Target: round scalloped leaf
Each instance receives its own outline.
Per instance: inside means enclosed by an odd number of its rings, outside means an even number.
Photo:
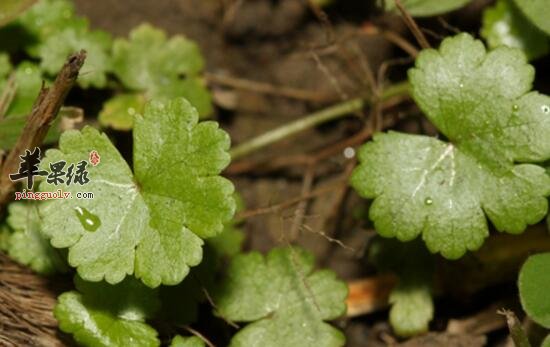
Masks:
[[[82,346],[95,347],[117,347],[121,346],[154,347],[160,346],[160,342],[154,329],[145,323],[145,318],[151,318],[153,313],[158,309],[159,304],[156,292],[144,286],[138,281],[132,278],[128,278],[114,286],[104,283],[88,283],[77,277],[74,280],[78,291],[65,292],[59,296],[57,304],[54,309],[54,315],[59,322],[59,326],[62,331],[73,335],[74,339]]]
[[[225,279],[219,287],[214,290],[214,298],[219,314],[230,321],[252,322],[238,332],[233,338],[230,345],[234,347],[257,345],[268,347],[284,346],[289,347],[328,347],[344,345],[344,337],[342,333],[323,321],[336,318],[345,312],[345,299],[347,295],[347,289],[344,283],[336,279],[334,273],[324,270],[314,272],[312,255],[298,248],[279,248],[273,250],[265,257],[256,252],[236,256],[232,261]]]
[[[434,266],[434,258],[428,251],[420,239],[409,242],[400,242],[394,239],[386,239],[377,237],[373,240],[369,250],[369,260],[382,272],[392,272],[398,276],[399,284],[390,293],[389,301],[392,306],[390,310],[389,321],[396,334],[403,337],[408,337],[428,331],[429,323],[433,318],[434,312],[434,305],[432,297],[432,290]]]
[[[131,130],[134,123],[134,117],[138,114],[142,113],[146,101],[144,96],[137,93],[131,94],[123,94],[117,95],[105,102],[99,116],[99,121],[102,126],[110,127],[117,130]]]
[[[105,86],[107,80],[106,73],[111,70],[111,62],[109,52],[111,48],[111,37],[107,32],[96,30],[90,30],[88,20],[75,15],[72,2],[64,0],[42,0],[26,12],[18,21],[34,38],[26,48],[30,55],[41,59],[40,66],[42,70],[51,75],[57,74],[65,62],[67,56],[82,49],[86,50],[88,54],[78,79],[78,84],[84,88],[93,87],[101,88]]]
[[[78,78],[78,84],[84,88],[92,87],[101,88],[105,87],[107,82],[107,78],[106,74],[111,70],[111,64],[109,52],[111,44],[111,37],[107,32],[99,31],[90,31],[86,22],[86,26],[77,28],[68,28],[50,36],[37,46],[37,54],[41,59],[40,65],[43,70],[52,75],[58,74],[69,55],[82,49],[87,50],[87,58],[82,68]]]
[[[40,0],[20,17],[17,22],[23,26],[30,34],[36,37],[35,44],[46,39],[55,33],[63,30],[67,28],[72,28],[81,26],[87,21],[82,18],[76,17],[73,3],[69,0]]]
[[[400,0],[403,5],[412,16],[422,17],[433,16],[452,11],[464,6],[472,0]],[[379,0],[384,4],[387,11],[395,10],[396,6],[394,0]]]
[[[41,205],[40,213],[43,219],[43,233],[50,237],[53,247],[69,248],[68,263],[75,267],[83,278],[90,281],[104,280],[112,284],[120,282],[127,274],[134,274],[149,286],[155,287],[162,283],[171,285],[179,283],[187,274],[190,266],[195,266],[201,261],[203,238],[215,236],[223,230],[224,223],[230,220],[234,213],[233,184],[218,174],[229,164],[229,136],[212,121],[198,123],[198,113],[185,99],[175,99],[169,102],[152,101],[148,103],[143,114],[136,117],[134,129],[134,173],[106,136],[89,127],[79,131],[67,131],[61,137],[58,150],[48,150],[42,166],[49,169],[49,164],[62,160],[68,163],[77,163],[88,158],[91,151],[96,150],[102,159],[97,166],[88,165],[89,184],[63,186],[64,191],[72,193],[73,199],[49,200]],[[88,200],[75,199],[78,192],[94,192],[94,199]],[[42,183],[40,189],[44,191],[56,191],[58,186]]]
[[[47,239],[40,233],[40,225],[41,221],[38,214],[38,210],[36,204],[15,202],[8,206],[8,212],[7,223],[13,231],[10,235],[6,245],[7,247],[6,251],[11,257],[22,264],[26,265],[38,273],[47,275],[62,272],[68,271],[68,267],[66,263],[65,258],[60,251],[52,247]]]
[[[531,22],[546,33],[550,35],[550,22],[548,19],[548,15],[550,12],[550,2],[547,0],[514,0],[518,6]]]
[[[211,97],[200,77],[201,72],[204,66],[204,62],[198,46],[192,41],[180,35],[173,36],[169,40],[164,32],[148,24],[142,24],[130,32],[129,39],[116,39],[113,46],[113,65],[115,74],[127,88],[145,93],[148,98],[164,98],[185,97],[198,111],[201,117],[209,115],[212,111]]]
[[[353,186],[363,197],[375,199],[369,212],[377,230],[382,236],[395,237],[403,241],[411,240],[421,235],[429,249],[451,259],[459,258],[468,250],[477,250],[488,235],[487,216],[499,232],[522,233],[527,225],[538,223],[546,215],[548,208],[547,197],[550,193],[550,178],[542,167],[531,163],[542,162],[550,158],[550,97],[530,91],[535,72],[521,51],[504,46],[487,53],[481,42],[465,33],[443,40],[439,50],[431,49],[425,50],[418,56],[415,67],[409,71],[413,97],[428,118],[449,141],[444,141],[432,137],[394,133],[380,134],[361,148],[358,155],[360,164],[355,170],[351,180]]]
[[[486,39],[489,47],[494,48],[503,45],[521,49],[527,56],[529,60],[534,60],[548,53],[550,46],[549,38],[542,32],[528,21],[511,0],[499,0],[494,6],[486,9],[483,14],[483,23],[481,31],[481,35]]]
[[[408,337],[427,332],[429,327],[429,322],[433,319],[434,311],[434,306],[431,292],[430,283],[408,283],[404,284],[400,283],[390,294],[389,301],[392,306],[390,311],[389,320],[396,334],[403,337]]]
[[[543,253],[530,256],[521,268],[518,281],[519,292],[522,306],[531,319],[539,324],[550,329],[550,301],[549,297],[550,289],[550,253]]]

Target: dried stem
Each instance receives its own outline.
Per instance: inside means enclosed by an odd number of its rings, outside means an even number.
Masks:
[[[205,76],[206,80],[211,84],[221,85],[243,90],[270,95],[280,96],[293,99],[317,102],[320,102],[325,100],[329,97],[325,94],[314,91],[307,90],[283,86],[277,86],[267,83],[218,74],[206,73]]]
[[[292,241],[296,239],[301,228],[304,220],[305,214],[309,204],[309,199],[305,199],[298,203],[298,205],[295,210],[295,214],[292,222],[289,234]],[[311,163],[307,168],[304,174],[303,179],[301,194],[302,196],[306,195],[310,193],[312,188],[315,175],[315,163]]]
[[[418,42],[423,49],[426,49],[431,47],[429,43],[424,35],[412,17],[406,9],[402,4],[400,0],[395,0],[395,3],[409,29],[415,37]]]
[[[237,214],[235,218],[237,220],[242,220],[259,215],[276,212],[282,210],[298,203],[302,201],[307,200],[323,195],[340,188],[340,187],[348,182],[342,181],[337,181],[336,183],[319,188],[307,194],[301,195],[278,204],[266,207],[251,210],[247,210]]]
[[[51,88],[42,87],[25,126],[17,142],[9,154],[0,171],[0,211],[11,199],[11,195],[14,189],[15,185],[9,178],[9,174],[17,171],[19,166],[19,155],[23,153],[26,149],[30,149],[40,145],[44,139],[52,123],[59,111],[66,97],[76,82],[79,72],[86,58],[86,52],[83,50],[70,56],[58,75]]]
[[[332,120],[344,117],[352,113],[362,110],[368,101],[362,98],[350,99],[309,115],[295,121],[269,131],[237,146],[231,149],[230,153],[233,160],[240,158],[265,147],[286,138],[303,131],[317,126]],[[383,91],[380,97],[380,101],[384,101],[392,97],[409,93],[409,86],[407,82],[403,82],[389,87]]]
[[[515,314],[511,310],[503,309],[496,312],[504,316],[505,316],[508,327],[510,332],[510,336],[512,339],[516,347],[531,347],[530,343],[525,332],[522,327],[521,324]]]
[[[186,325],[182,327],[192,334],[196,336],[200,339],[209,347],[215,347],[215,345],[202,334],[200,332],[193,328],[188,325]]]
[[[0,96],[0,122],[4,118],[15,96],[17,88],[16,78],[13,72],[9,77],[5,87]]]

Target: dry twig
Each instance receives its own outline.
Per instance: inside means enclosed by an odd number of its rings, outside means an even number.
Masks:
[[[400,12],[406,24],[422,48],[426,49],[431,47],[429,43],[423,33],[418,26],[410,14],[402,4],[400,0],[395,0],[396,6]]]
[[[14,189],[15,185],[9,178],[9,174],[17,171],[19,166],[19,157],[26,149],[30,149],[40,145],[44,139],[52,123],[59,111],[66,97],[76,82],[80,70],[86,58],[86,52],[83,50],[70,56],[61,70],[53,84],[50,88],[42,87],[25,126],[17,142],[9,154],[0,171],[0,211],[11,199],[11,195]]]

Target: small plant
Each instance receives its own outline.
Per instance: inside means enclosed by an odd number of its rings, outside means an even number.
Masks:
[[[299,249],[289,248],[285,249],[274,249],[265,258],[257,253],[235,256],[228,270],[227,279],[214,293],[214,300],[218,305],[220,315],[230,321],[245,322],[252,322],[234,336],[230,346],[250,346],[256,344],[267,347],[284,346],[343,346],[345,339],[341,332],[323,321],[336,318],[342,315],[345,310],[344,300],[347,294],[347,287],[336,278],[331,271],[323,271],[313,272],[313,256]]]
[[[202,80],[203,59],[196,44],[182,36],[167,37],[163,32],[145,23],[130,32],[129,38],[112,38],[104,32],[91,30],[86,19],[76,16],[72,4],[64,0],[42,0],[1,30],[0,34],[24,31],[32,40],[21,40],[21,45],[11,49],[30,58],[13,68],[9,54],[0,54],[0,91],[11,93],[6,106],[0,110],[0,144],[3,149],[13,148],[22,136],[27,119],[44,80],[49,84],[61,69],[67,55],[82,48],[87,50],[90,58],[84,63],[78,83],[81,88],[117,89],[113,97],[105,102],[98,118],[101,125],[119,130],[133,130],[133,170],[105,133],[88,126],[80,130],[63,130],[56,121],[45,140],[49,143],[59,142],[58,149],[48,149],[38,169],[49,174],[41,180],[37,194],[56,194],[61,183],[64,196],[93,193],[93,199],[57,199],[39,202],[17,202],[9,205],[7,222],[0,227],[0,247],[14,259],[45,275],[64,273],[75,267],[75,290],[60,294],[54,313],[61,330],[72,335],[77,343],[84,346],[158,346],[161,342],[153,320],[159,319],[170,324],[190,324],[197,320],[199,304],[208,300],[204,290],[214,293],[220,304],[217,314],[239,321],[258,321],[235,335],[232,345],[246,345],[249,334],[265,328],[274,336],[286,331],[287,319],[294,321],[289,346],[300,344],[302,333],[309,332],[308,343],[339,347],[345,340],[340,332],[322,321],[335,318],[344,312],[345,286],[328,271],[313,273],[313,257],[298,248],[280,249],[269,254],[269,270],[251,262],[258,254],[240,255],[243,235],[233,217],[240,198],[234,192],[233,183],[219,175],[230,162],[228,134],[213,121],[198,122],[212,112],[211,97]],[[240,305],[240,294],[230,289],[233,280],[242,281],[242,294],[253,297],[247,282],[251,277],[241,275],[238,265],[233,265],[225,280],[217,281],[221,265],[230,257],[259,270],[252,278],[259,278],[269,272],[273,278],[280,278],[280,287],[274,289],[272,278],[266,278],[265,291],[271,289],[285,304],[272,313],[278,318],[272,321],[264,315],[234,315],[233,305]],[[205,346],[204,341],[195,336],[177,336],[171,340],[170,346]],[[77,183],[73,163],[81,163],[86,176]],[[277,339],[266,338],[264,345],[277,345]],[[313,293],[306,290],[301,281],[311,282]],[[323,310],[318,314],[311,300],[319,302]],[[249,309],[262,311],[269,306],[251,305]],[[294,305],[304,299],[302,307]],[[326,285],[330,292],[321,291]]]
[[[71,265],[77,268],[82,279],[93,281],[105,280],[114,285],[133,273],[151,288],[162,284],[177,284],[186,276],[190,267],[199,264],[202,257],[202,239],[220,234],[224,224],[231,219],[235,209],[232,183],[218,175],[229,162],[229,137],[213,122],[198,123],[198,115],[194,108],[182,98],[167,102],[154,101],[148,104],[143,115],[136,117],[134,132],[134,169],[133,173],[106,136],[91,128],[65,132],[60,139],[59,150],[48,150],[43,166],[62,160],[77,162],[94,150],[102,154],[103,159],[100,165],[90,168],[88,173],[95,178],[87,185],[71,185],[65,190],[75,195],[80,191],[95,191],[94,200],[53,200],[41,204],[42,232],[50,238],[54,247],[69,248],[68,260]],[[42,183],[41,191],[56,191],[58,186]]]
[[[503,47],[487,52],[482,43],[465,33],[444,40],[438,51],[431,49],[422,52],[409,73],[413,97],[426,115],[449,141],[444,141],[424,136],[402,134],[394,132],[376,135],[373,142],[363,146],[359,153],[360,166],[355,169],[351,184],[362,196],[375,199],[369,212],[380,235],[406,241],[421,235],[429,249],[451,259],[459,258],[468,250],[477,250],[488,235],[487,216],[499,232],[521,233],[527,225],[536,223],[546,216],[548,207],[547,197],[550,193],[550,178],[542,166],[536,165],[550,158],[550,143],[546,135],[550,132],[550,97],[530,90],[535,73],[519,50]],[[502,64],[506,64],[506,70],[502,70]]]

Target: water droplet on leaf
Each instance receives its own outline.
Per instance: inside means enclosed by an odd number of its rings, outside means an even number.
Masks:
[[[84,228],[84,229],[88,231],[93,232],[97,230],[101,224],[99,217],[95,215],[90,212],[85,208],[79,207],[75,207],[75,212],[81,224]]]
[[[424,203],[427,205],[431,205],[433,204],[433,200],[432,199],[428,197],[428,198],[425,199]]]
[[[462,84],[461,82],[459,85],[460,88],[463,88],[464,86],[463,82]]]
[[[544,105],[541,107],[542,111],[546,114],[549,114],[550,112],[550,106],[546,105]]]
[[[512,106],[513,111],[518,111],[519,109],[519,105],[515,104]]]

